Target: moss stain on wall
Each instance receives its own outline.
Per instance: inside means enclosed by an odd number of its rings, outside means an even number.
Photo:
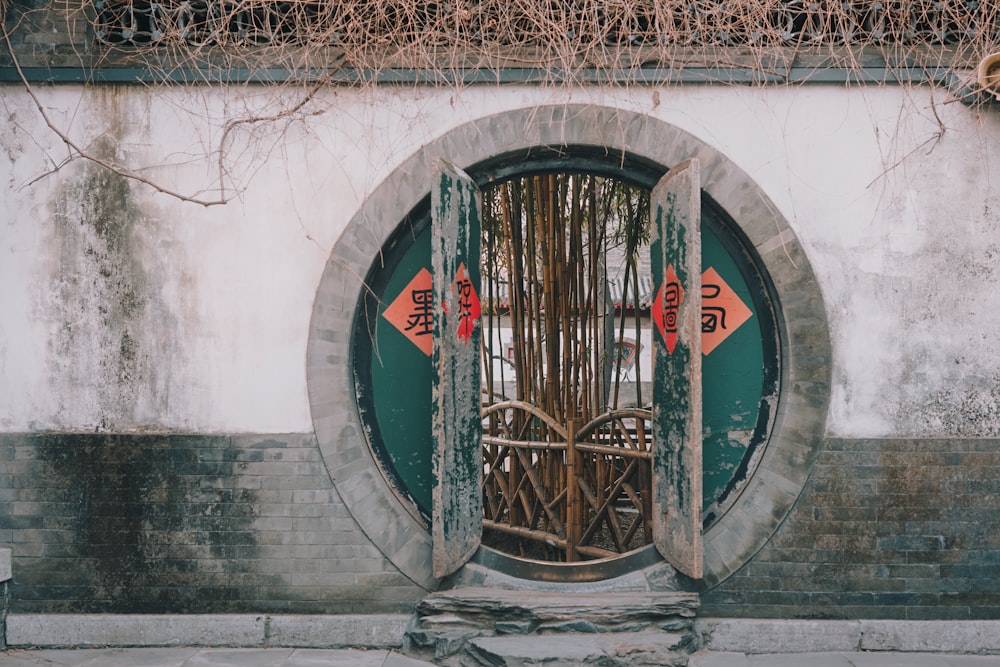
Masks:
[[[40,587],[71,583],[79,586],[76,598],[60,611],[127,613],[171,612],[176,613],[231,611],[240,607],[240,601],[264,583],[275,585],[274,580],[258,579],[253,572],[257,541],[251,526],[260,509],[256,490],[238,488],[237,458],[246,454],[234,448],[226,436],[145,435],[139,434],[49,434],[32,436],[23,444],[37,446],[45,499],[56,514],[47,517],[67,532],[65,543],[49,547],[63,559],[41,558],[23,561],[20,585]],[[51,573],[53,566],[67,569],[65,575]]]
[[[50,379],[55,394],[63,397],[48,421],[51,427],[108,431],[158,430],[167,422],[172,369],[180,368],[179,322],[172,306],[163,297],[164,287],[176,271],[158,249],[164,233],[141,196],[143,188],[123,174],[82,159],[66,167],[50,207],[54,265],[45,298],[49,311],[45,318],[54,323],[47,343],[52,357]],[[129,164],[148,132],[148,114],[136,114],[124,89],[111,87],[102,90],[90,111],[109,130],[87,148],[92,154],[112,164]]]
[[[133,230],[142,213],[133,203],[127,178],[103,168],[87,163],[78,177],[66,185],[56,202],[55,223],[59,240],[59,267],[52,290],[59,324],[51,343],[56,360],[55,369],[57,386],[68,384],[74,396],[83,401],[95,429],[113,430],[128,422],[143,391],[149,363],[148,355],[138,343],[149,296],[146,275],[133,253]],[[108,140],[102,140],[102,153],[113,154],[113,148]]]

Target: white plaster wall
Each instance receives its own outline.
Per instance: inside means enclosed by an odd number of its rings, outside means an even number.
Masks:
[[[689,86],[680,88],[580,89],[557,91],[541,87],[430,89],[408,87],[328,91],[310,107],[307,119],[240,126],[227,143],[226,166],[236,190],[229,205],[208,207],[182,201],[132,182],[126,202],[90,201],[100,170],[79,161],[58,168],[68,151],[17,87],[0,88],[6,124],[0,132],[0,175],[6,184],[0,211],[0,430],[169,430],[208,432],[306,432],[311,430],[304,357],[314,291],[334,241],[372,188],[420,145],[469,120],[509,109],[559,102],[604,104],[646,113],[677,125],[715,147],[750,174],[792,224],[821,282],[831,323],[834,352],[834,388],[827,432],[842,437],[1000,435],[1000,355],[995,355],[994,335],[1000,329],[998,195],[993,173],[1000,174],[1000,115],[946,102],[943,91],[926,88],[812,86],[769,89]],[[78,142],[179,193],[192,194],[218,186],[217,144],[226,113],[259,109],[268,114],[295,99],[296,90],[177,88],[153,92],[134,86],[92,90],[68,86],[36,91],[52,121]],[[100,221],[110,205],[116,224],[112,236]]]

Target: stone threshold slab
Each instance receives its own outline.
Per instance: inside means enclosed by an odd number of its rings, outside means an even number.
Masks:
[[[496,665],[517,665],[521,666],[542,665],[546,667],[576,667],[586,665],[598,667],[683,667],[687,665],[689,656],[686,646],[691,636],[677,633],[648,632],[644,633],[608,633],[503,637],[484,637],[471,640],[460,664],[464,667],[492,667]]]
[[[417,613],[421,618],[440,614],[455,614],[507,621],[528,620],[543,624],[567,620],[592,623],[603,626],[607,630],[635,622],[670,617],[693,618],[699,605],[699,596],[695,593],[673,592],[604,592],[587,594],[503,589],[476,587],[468,587],[436,592],[426,597],[418,604]]]

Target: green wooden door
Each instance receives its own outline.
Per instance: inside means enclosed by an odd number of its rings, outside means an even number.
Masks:
[[[432,359],[432,439],[434,443],[432,540],[434,577],[444,577],[460,568],[479,547],[482,531],[482,422],[480,416],[480,355],[481,337],[479,292],[481,288],[480,271],[480,193],[474,182],[464,172],[443,160],[439,165],[432,193],[432,275],[435,306]]]
[[[653,541],[662,556],[678,570],[696,579],[702,577],[702,396],[701,392],[702,308],[700,228],[700,168],[697,160],[689,160],[672,169],[652,191],[650,251],[654,297],[651,309],[653,324],[653,480]]]

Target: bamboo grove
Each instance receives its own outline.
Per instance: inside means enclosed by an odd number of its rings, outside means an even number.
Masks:
[[[629,406],[622,412],[621,341],[630,340],[640,349],[648,316],[648,294],[641,294],[639,275],[643,245],[648,239],[648,194],[623,182],[587,174],[548,173],[507,181],[484,192],[483,271],[487,307],[484,311],[484,341],[502,341],[500,351],[484,344],[486,418],[484,453],[487,468],[484,495],[488,544],[523,555],[569,561],[624,552],[648,542],[649,445],[640,365],[628,384]]]

